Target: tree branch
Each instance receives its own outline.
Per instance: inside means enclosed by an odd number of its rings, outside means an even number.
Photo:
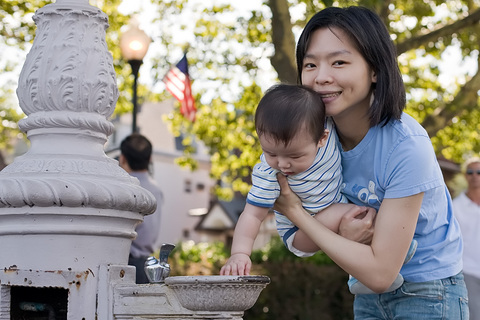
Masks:
[[[478,91],[480,87],[480,74],[478,71],[459,91],[452,102],[445,105],[439,111],[427,116],[422,123],[423,126],[431,137],[436,135],[438,131],[450,124],[453,117],[461,115],[465,113],[469,113],[474,109],[478,108]],[[476,61],[480,64],[480,56]]]
[[[422,35],[409,38],[402,42],[396,45],[397,53],[399,55],[409,50],[417,48],[431,41],[434,41],[443,36],[450,36],[454,33],[459,31],[464,28],[472,26],[480,20],[480,8],[471,14],[466,17],[467,18],[462,19],[438,29]]]

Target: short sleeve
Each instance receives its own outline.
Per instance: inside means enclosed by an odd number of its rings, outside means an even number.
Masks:
[[[396,198],[409,196],[423,192],[443,185],[442,177],[431,142],[428,136],[420,135],[411,135],[398,142],[397,146],[393,148],[388,160],[384,169],[385,175],[385,198]]]
[[[276,176],[278,171],[267,165],[262,155],[261,159],[262,161],[254,166],[252,174],[252,186],[247,196],[247,203],[257,206],[262,207],[271,208],[278,197],[280,193],[280,190]]]

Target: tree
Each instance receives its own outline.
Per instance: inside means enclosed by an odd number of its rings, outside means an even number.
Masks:
[[[413,1],[401,0],[322,0],[268,0],[247,10],[238,8],[238,1],[210,4],[197,0],[150,0],[156,9],[153,23],[157,32],[152,37],[160,52],[152,61],[151,75],[154,85],[149,99],[163,100],[170,97],[159,84],[170,66],[180,59],[183,50],[178,34],[185,34],[190,46],[188,52],[189,66],[198,110],[197,121],[193,124],[182,118],[178,111],[167,118],[173,132],[185,136],[186,150],[179,163],[194,169],[196,164],[192,157],[195,139],[203,141],[209,149],[212,162],[211,176],[219,181],[217,193],[224,198],[232,196],[234,191],[247,192],[251,167],[257,162],[261,151],[254,132],[253,119],[254,110],[264,90],[277,81],[296,83],[295,50],[295,39],[308,19],[317,11],[328,6],[362,5],[376,10],[386,24],[396,45],[407,91],[408,102],[406,111],[417,119],[429,132],[438,156],[458,162],[463,162],[463,156],[480,151],[478,96],[480,77],[478,70],[479,29],[480,9],[478,2],[469,0],[454,0],[447,2],[436,0]],[[120,27],[128,19],[115,11],[120,0],[104,1],[102,8],[109,16],[110,22],[107,39],[113,54],[121,92],[126,94],[125,86],[130,82],[129,69],[121,59],[115,43]],[[463,62],[470,61],[473,65],[467,72],[447,81],[442,81],[441,60],[453,48],[457,48]],[[7,33],[1,28],[0,38],[13,35],[18,40],[15,45],[31,41],[31,29]],[[122,96],[116,111],[123,112],[131,108],[128,97]],[[0,9],[0,21],[5,22],[5,18],[13,15],[13,6]],[[12,0],[23,12],[32,12],[31,5]],[[39,0],[30,3],[42,4]]]
[[[231,6],[208,8],[204,9],[202,18],[198,20],[195,29],[195,47],[191,51],[193,66],[192,78],[197,82],[206,81],[204,69],[218,70],[211,79],[227,84],[231,79],[229,70],[239,68],[249,75],[252,82],[245,85],[240,93],[231,95],[238,99],[238,104],[218,93],[210,100],[203,102],[203,96],[209,93],[205,90],[197,90],[197,99],[200,106],[197,122],[193,126],[176,113],[169,119],[175,131],[185,130],[205,142],[210,149],[212,157],[212,176],[219,181],[218,195],[231,196],[233,191],[248,191],[250,168],[256,162],[261,151],[253,130],[253,119],[254,107],[260,98],[258,59],[268,57],[280,80],[284,82],[296,82],[296,73],[294,55],[294,35],[316,11],[331,5],[345,6],[358,4],[374,9],[384,20],[395,42],[399,56],[400,67],[404,76],[408,99],[407,112],[412,115],[426,128],[432,139],[437,155],[460,163],[467,154],[480,151],[478,132],[480,125],[477,93],[480,88],[480,75],[475,65],[467,74],[461,75],[446,85],[440,82],[440,63],[442,55],[452,48],[458,48],[464,61],[468,60],[476,62],[478,58],[478,22],[480,18],[480,7],[472,1],[452,1],[447,4],[441,1],[385,1],[381,0],[339,1],[267,0],[261,10],[252,11],[249,18],[239,20],[235,27],[221,22],[221,15],[232,11]],[[242,44],[246,51],[220,50],[219,39],[228,39]],[[189,148],[181,164],[193,166]],[[263,53],[255,56],[254,51],[260,47]],[[296,20],[290,13],[296,11]]]

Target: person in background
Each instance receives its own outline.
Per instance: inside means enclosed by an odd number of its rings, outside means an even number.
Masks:
[[[480,254],[479,250],[480,244],[480,157],[472,157],[465,162],[463,166],[463,170],[468,185],[466,190],[456,197],[453,201],[453,208],[455,216],[459,222],[463,237],[464,243],[463,261],[464,265],[463,270],[468,292],[470,315],[470,320],[480,320]]]
[[[136,226],[137,238],[132,242],[130,252],[128,264],[136,267],[136,284],[149,283],[144,268],[145,261],[157,249],[156,244],[159,235],[161,212],[161,208],[163,201],[163,195],[161,190],[157,184],[150,175],[148,169],[151,161],[152,149],[152,145],[150,141],[142,135],[137,133],[133,133],[124,139],[121,143],[120,148],[119,165],[132,176],[137,178],[140,182],[140,186],[151,192],[157,200],[157,206],[156,211],[152,214],[144,216],[144,221]]]

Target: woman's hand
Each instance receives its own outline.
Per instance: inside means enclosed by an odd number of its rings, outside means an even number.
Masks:
[[[352,205],[351,209],[344,213],[340,221],[338,234],[347,239],[365,244],[370,244],[373,237],[374,225],[376,210],[372,208]],[[308,214],[302,206],[301,200],[299,198],[291,189],[286,178],[283,174],[280,173],[276,175],[280,188],[280,195],[275,202],[274,209],[286,216],[291,221],[298,226],[298,216]]]
[[[376,210],[368,207],[354,206],[344,214],[340,222],[339,231],[339,235],[348,239],[365,244],[370,244],[372,240],[374,231],[374,226]]]
[[[280,189],[280,195],[277,199],[274,205],[274,209],[289,218],[294,224],[294,214],[300,212],[304,212],[300,198],[293,192],[288,184],[287,178],[283,174],[279,173],[277,175],[277,179],[279,183]]]

